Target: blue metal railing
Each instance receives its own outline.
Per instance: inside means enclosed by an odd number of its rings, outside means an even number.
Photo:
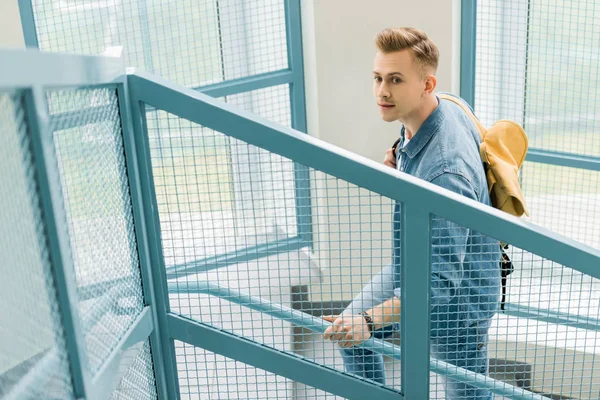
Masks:
[[[317,333],[322,333],[332,324],[320,318],[278,304],[274,304],[262,298],[249,295],[240,291],[208,281],[196,282],[170,284],[169,288],[172,293],[192,293],[212,295],[260,312],[289,322]],[[431,371],[444,376],[468,383],[475,387],[489,389],[497,395],[508,396],[513,399],[534,399],[541,400],[545,397],[497,380],[493,379],[433,358],[429,361],[429,367]],[[367,349],[400,361],[402,360],[400,347],[382,340],[372,338],[355,347]]]
[[[25,90],[28,97],[28,125],[33,127],[33,145],[37,172],[41,177],[41,195],[50,242],[50,252],[56,268],[53,278],[56,283],[76,396],[102,396],[108,382],[114,382],[118,377],[115,372],[124,349],[150,336],[157,383],[161,398],[178,397],[176,360],[173,345],[175,339],[202,346],[210,344],[199,340],[201,332],[212,335],[211,347],[242,359],[247,359],[268,370],[333,393],[350,397],[377,393],[378,398],[426,398],[429,392],[428,376],[430,370],[512,398],[542,398],[534,394],[456,367],[428,357],[429,335],[428,317],[430,304],[410,301],[420,293],[429,292],[430,272],[426,269],[403,270],[403,326],[412,326],[402,332],[402,354],[399,347],[373,339],[363,345],[402,361],[402,395],[311,362],[211,328],[197,322],[183,319],[169,312],[169,271],[165,270],[144,116],[144,108],[146,104],[290,159],[307,168],[313,168],[403,203],[405,212],[404,266],[414,264],[429,265],[430,233],[429,221],[433,214],[510,243],[595,278],[600,278],[600,251],[449,192],[288,128],[282,127],[190,89],[186,89],[147,74],[134,74],[126,78],[118,60],[90,57],[62,56],[35,52],[1,51],[0,62],[6,73],[0,74],[0,89]],[[116,85],[119,97],[129,180],[132,198],[146,307],[129,329],[96,377],[92,378],[86,370],[82,331],[92,326],[94,321],[77,321],[75,299],[88,299],[95,290],[75,287],[68,240],[61,225],[60,190],[53,183],[58,173],[46,157],[52,153],[43,98],[40,91],[46,87],[84,87],[109,84]],[[328,325],[322,320],[211,282],[183,285],[178,281],[178,290],[215,295],[321,333]],[[596,319],[508,305],[506,310],[518,315],[597,331],[600,324]],[[32,371],[37,376],[52,365],[45,356]],[[228,343],[238,343],[240,348],[223,349],[218,343],[219,337]],[[186,273],[196,273],[207,265],[193,265]],[[217,267],[233,261],[217,259],[211,265]],[[103,302],[112,303],[109,290]],[[302,374],[292,369],[294,365],[301,366]],[[90,318],[98,320],[99,316],[91,313]],[[264,360],[279,360],[269,364]]]
[[[428,265],[429,242],[431,233],[428,221],[432,213],[481,233],[489,235],[596,278],[600,278],[600,251],[457,195],[427,183],[391,170],[379,164],[318,140],[281,127],[196,92],[175,86],[161,79],[142,74],[129,76],[134,99],[284,157],[401,202],[405,205],[405,238],[403,266],[417,264]],[[402,356],[395,346],[376,340],[367,343],[374,350],[401,360],[403,365],[403,396],[428,396],[429,388],[427,377],[429,370],[451,377],[511,398],[544,398],[540,395],[434,360],[428,360],[429,331],[427,315],[430,309],[427,302],[411,302],[411,298],[429,290],[429,270],[425,269],[404,270],[403,305],[403,326],[411,326],[410,333],[404,331],[401,343],[404,350]],[[190,284],[180,283],[167,285],[176,291],[211,294],[299,325],[321,333],[327,325],[318,319],[210,282]],[[598,329],[597,321],[590,319],[584,323],[580,318],[555,313],[551,316],[539,310],[508,307],[509,313],[575,326]],[[201,323],[178,320],[170,332],[175,338],[189,337],[188,330],[201,329]],[[584,325],[573,325],[576,319]],[[276,366],[271,371],[281,373]]]

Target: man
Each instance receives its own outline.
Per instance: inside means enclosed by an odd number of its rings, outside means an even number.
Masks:
[[[448,101],[441,101],[434,93],[437,82],[435,75],[439,56],[438,48],[422,31],[411,28],[385,29],[377,35],[373,77],[373,89],[382,118],[388,122],[399,121],[403,124],[397,149],[387,149],[384,164],[488,205],[490,201],[484,169],[479,153],[479,135],[474,125],[458,106]],[[487,374],[487,333],[498,307],[500,291],[499,245],[497,241],[443,219],[433,217],[431,244],[431,353],[433,357],[477,373]],[[394,206],[393,262],[378,274],[339,317],[324,317],[333,323],[324,334],[325,339],[339,342],[347,371],[384,384],[385,374],[382,356],[369,350],[353,347],[374,336],[380,338],[389,336],[398,326],[400,319],[400,264],[401,222],[400,203]],[[445,383],[446,399],[470,399],[485,400],[493,398],[490,392],[448,379]]]

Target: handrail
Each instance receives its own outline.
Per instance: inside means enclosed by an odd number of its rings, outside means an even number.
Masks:
[[[121,83],[126,71],[123,59],[119,57],[89,56],[49,53],[36,50],[12,49],[0,49],[0,89],[13,89],[28,88],[41,85],[45,88],[70,87],[85,87],[108,84]]]
[[[170,281],[168,285],[170,291],[176,289],[180,293],[184,293],[188,290],[197,293],[212,295],[289,322],[317,333],[322,333],[332,324],[322,319],[294,309],[278,304],[272,303],[264,299],[209,281],[188,281],[176,282]],[[503,382],[436,359],[430,358],[430,365],[431,371],[444,376],[467,383],[478,388],[487,389],[497,395],[508,396],[512,399],[533,399],[542,400],[547,398],[543,396]],[[371,350],[397,360],[401,360],[400,347],[379,339],[372,338],[356,346]]]

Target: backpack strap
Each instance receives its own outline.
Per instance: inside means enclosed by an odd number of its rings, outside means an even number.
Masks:
[[[484,140],[485,135],[487,131],[483,125],[470,109],[469,107],[464,104],[461,100],[454,96],[447,94],[441,93],[437,95],[442,99],[450,101],[457,105],[468,115],[471,120],[475,125],[479,133],[480,137],[479,149],[480,157],[483,163],[487,175],[487,170],[489,163],[489,161],[486,150],[486,146]]]
[[[461,100],[454,96],[447,94],[442,93],[438,93],[438,97],[441,99],[448,100],[458,105],[469,117],[475,125],[480,135],[480,138],[483,140],[487,129],[483,126],[479,120],[473,113]]]
[[[503,312],[505,310],[506,298],[506,294],[507,280],[508,276],[514,271],[514,268],[512,262],[508,256],[505,250],[509,246],[502,243],[500,245],[502,261],[501,259],[501,277],[502,295],[500,304],[500,308]]]

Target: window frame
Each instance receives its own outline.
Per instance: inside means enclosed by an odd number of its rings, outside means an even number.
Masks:
[[[303,133],[307,131],[301,21],[301,0],[282,0],[284,4],[284,21],[285,25],[288,68],[264,73],[191,88],[214,97],[223,97],[286,84],[289,89],[291,120],[291,127]],[[313,249],[313,236],[310,179],[310,170],[306,167],[295,162],[293,165],[297,234],[286,238],[236,250],[230,253],[215,255],[167,268],[167,274],[170,279],[179,278],[187,275],[264,257],[307,247]],[[40,49],[34,15],[33,0],[18,0],[22,25],[26,46]],[[142,49],[146,65],[152,66],[149,30],[143,28]],[[140,25],[148,27],[146,12],[140,12]],[[143,11],[147,6],[147,0],[136,0]],[[222,53],[220,63],[224,62]],[[55,118],[61,118],[60,114]],[[215,0],[218,4],[220,0]]]

